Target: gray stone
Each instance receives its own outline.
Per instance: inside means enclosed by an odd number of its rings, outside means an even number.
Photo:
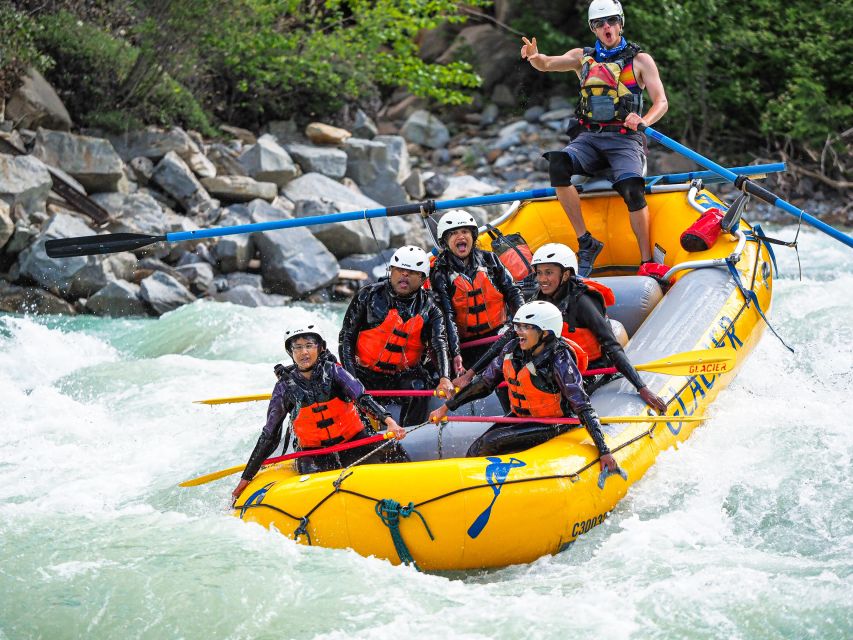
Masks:
[[[572,107],[572,102],[564,96],[560,95],[558,96],[553,96],[548,99],[547,110],[552,111]]]
[[[356,112],[355,119],[352,129],[352,136],[369,140],[374,138],[378,133],[378,128],[372,119],[362,110],[358,109]]]
[[[431,148],[436,149],[445,147],[450,139],[449,131],[443,122],[426,110],[419,110],[412,113],[405,122],[401,129],[401,134],[407,141]]]
[[[211,178],[203,178],[201,182],[203,186],[210,194],[227,202],[248,202],[258,198],[271,201],[278,195],[278,186],[271,182],[259,182],[250,177],[242,176],[220,176]]]
[[[160,270],[155,272],[140,282],[140,295],[142,299],[149,303],[157,314],[161,315],[193,301],[197,298],[176,279]]]
[[[272,136],[266,135],[258,139],[258,143],[248,148],[239,156],[238,160],[249,176],[261,182],[271,182],[280,187],[299,175],[299,168],[285,149],[278,144]]]
[[[268,307],[283,306],[291,299],[287,296],[265,293],[259,289],[250,285],[242,284],[215,294],[211,296],[215,301],[226,302],[248,307]]]
[[[505,84],[499,84],[495,85],[491,95],[491,101],[501,107],[514,107],[517,100],[515,93]]]
[[[208,159],[213,163],[217,171],[217,175],[230,175],[243,176],[248,175],[244,167],[238,160],[238,154],[225,145],[218,143],[212,145],[208,148],[207,155]]]
[[[109,136],[109,140],[117,153],[124,161],[128,161],[139,156],[147,157],[155,161],[159,160],[172,151],[183,158],[201,151],[189,135],[182,128],[174,127],[167,131],[161,128],[152,126],[142,130],[133,131],[118,135]]]
[[[141,286],[122,280],[116,280],[109,283],[86,300],[86,309],[97,315],[119,317],[148,315],[148,309],[141,297]]]
[[[52,180],[46,166],[38,159],[29,155],[21,156],[10,156],[0,154],[0,198],[12,206],[20,204],[27,213],[45,210],[45,203],[52,186]]]
[[[155,235],[160,235],[165,232],[167,225],[167,216],[161,204],[146,193],[138,192],[133,194],[124,194],[114,193],[93,195],[93,200],[112,213],[112,219],[107,228],[112,233],[139,233]]]
[[[184,206],[185,209],[190,209],[195,205],[211,198],[205,189],[186,164],[174,151],[169,151],[155,167],[152,180]]]
[[[336,278],[339,271],[337,260],[306,228],[292,228],[253,234],[253,240],[261,255],[261,268],[265,288],[274,293],[299,297],[332,283]]]
[[[195,152],[187,155],[184,159],[189,167],[198,178],[214,178],[217,174],[216,166],[201,152]]]
[[[366,272],[368,276],[366,283],[376,282],[387,274],[389,261],[393,255],[395,249],[388,249],[378,253],[358,254],[351,255],[339,261],[341,269],[348,269]]]
[[[317,204],[309,205],[301,205],[299,214],[306,215],[376,209],[381,208],[380,204],[363,195],[357,193],[336,182],[318,174],[306,174],[288,184],[283,191],[283,195],[293,202],[312,201]],[[377,240],[381,249],[389,246],[389,232],[387,218],[380,217],[372,219],[373,232],[366,221],[359,220],[312,226],[310,231],[329,248],[335,256],[341,257],[354,253],[364,253],[377,250]],[[320,199],[316,194],[322,194]]]
[[[538,122],[541,117],[545,112],[545,108],[540,105],[536,105],[525,110],[523,116],[526,121],[532,123]]]
[[[15,223],[12,219],[9,212],[9,206],[4,201],[0,200],[0,249],[2,249],[14,234],[15,230]]]
[[[191,290],[198,295],[203,295],[213,291],[213,284],[214,274],[213,267],[209,264],[205,262],[197,262],[176,267],[176,270],[188,280],[191,286]]]
[[[81,136],[68,133],[38,129],[33,154],[47,164],[61,169],[75,178],[90,192],[98,192],[115,191],[123,175],[123,162],[108,140],[86,136]]]
[[[406,193],[399,183],[411,172],[405,140],[399,136],[380,136],[373,140],[351,138],[344,144],[347,155],[347,176],[356,182],[365,195],[383,205],[390,206],[407,203]]]
[[[15,121],[17,127],[24,129],[35,129],[39,127],[64,131],[68,131],[72,124],[70,115],[54,89],[36,69],[30,68],[23,78],[23,84],[9,98],[6,104],[5,116],[7,120]]]
[[[404,181],[403,186],[410,197],[416,200],[420,200],[424,198],[426,194],[422,172],[418,169],[414,169]]]
[[[292,119],[288,120],[277,120],[268,122],[265,127],[265,132],[274,137],[280,144],[286,141],[294,140],[300,135],[298,126],[295,120]]]
[[[471,176],[453,176],[449,178],[449,184],[442,197],[447,200],[486,195],[490,195],[498,192],[498,187],[480,180]]]
[[[214,285],[218,291],[222,291],[240,286],[250,286],[259,290],[263,290],[263,277],[259,274],[240,272],[234,272],[215,278]]]
[[[189,280],[178,270],[158,258],[146,257],[138,261],[137,266],[137,270],[133,275],[133,280],[141,280],[149,276],[155,272],[160,272],[168,275],[177,281],[185,288],[189,288],[190,284]]]
[[[485,127],[493,124],[496,122],[499,115],[499,108],[496,104],[489,102],[481,113],[480,125]]]
[[[323,147],[317,147],[301,144],[288,144],[285,148],[300,166],[305,173],[315,172],[335,179],[339,179],[345,176],[347,168],[347,155],[342,149]]]
[[[410,235],[413,224],[420,224],[414,221],[417,216],[394,216],[387,219],[389,231],[389,246],[393,247],[408,244],[407,239]]]
[[[11,238],[4,248],[4,252],[8,255],[15,255],[19,253],[31,244],[40,231],[37,228],[31,225],[25,220],[16,220],[14,230]]]
[[[438,173],[428,173],[424,175],[424,186],[427,197],[434,198],[441,197],[447,189],[450,183],[447,177]]]
[[[8,286],[0,289],[0,312],[43,315],[52,314],[73,315],[77,314],[73,306],[61,298],[38,287],[30,287]]]
[[[519,46],[515,37],[489,23],[463,27],[451,45],[436,61],[441,64],[446,64],[464,54],[466,60],[470,61],[476,72],[481,78],[483,90],[489,91],[496,83],[504,81],[515,74],[520,63],[518,51]]]
[[[550,110],[540,116],[540,122],[546,123],[555,121],[562,122],[570,117],[574,116],[574,109],[570,107],[565,107],[558,109]]]

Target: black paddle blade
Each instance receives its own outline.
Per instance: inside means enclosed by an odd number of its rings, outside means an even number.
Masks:
[[[158,242],[167,240],[165,235],[160,236],[129,233],[110,234],[48,240],[45,244],[46,254],[52,258],[64,258],[68,257],[114,253],[125,251],[131,251]]]

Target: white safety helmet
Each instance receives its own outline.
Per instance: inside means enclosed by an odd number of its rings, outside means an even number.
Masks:
[[[539,264],[555,263],[566,269],[573,269],[574,274],[578,274],[578,263],[576,255],[568,246],[560,243],[548,243],[539,248],[533,255],[531,263],[534,267]]]
[[[326,342],[322,335],[318,326],[312,323],[313,324],[302,325],[293,329],[286,330],[284,336],[284,342],[286,351],[290,354],[291,350],[290,343],[295,339],[302,336],[312,336],[317,338],[318,342],[324,350],[326,347]]]
[[[423,273],[424,277],[429,277],[430,267],[429,255],[419,247],[411,245],[400,247],[393,255],[389,263],[389,267],[395,267]]]
[[[513,318],[513,323],[520,323],[532,325],[537,327],[543,331],[549,330],[556,336],[562,335],[563,321],[563,316],[559,309],[551,303],[544,301],[534,301],[525,304],[520,307]]]
[[[439,241],[443,242],[445,233],[451,230],[461,228],[471,228],[474,240],[476,240],[478,235],[478,226],[476,221],[471,215],[464,211],[460,210],[450,210],[441,217],[437,226],[437,233]]]
[[[592,31],[594,31],[591,24],[593,20],[616,15],[620,17],[624,29],[625,19],[623,9],[621,3],[617,0],[593,0],[589,7],[588,14],[588,23]]]

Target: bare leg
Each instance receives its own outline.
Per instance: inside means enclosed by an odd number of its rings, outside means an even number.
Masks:
[[[557,186],[555,189],[557,198],[565,211],[575,231],[578,238],[585,234],[587,230],[581,211],[581,205],[579,196],[577,190],[574,186]]]
[[[650,233],[649,210],[647,205],[641,209],[629,213],[630,221],[632,229],[637,239],[641,256],[641,261],[645,262],[652,259],[652,255],[650,243]]]

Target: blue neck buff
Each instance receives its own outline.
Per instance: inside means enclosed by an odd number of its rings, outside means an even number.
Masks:
[[[620,42],[614,47],[609,49],[605,48],[599,40],[596,40],[595,47],[595,58],[600,61],[614,56],[623,50],[628,44],[625,38],[622,36]]]

